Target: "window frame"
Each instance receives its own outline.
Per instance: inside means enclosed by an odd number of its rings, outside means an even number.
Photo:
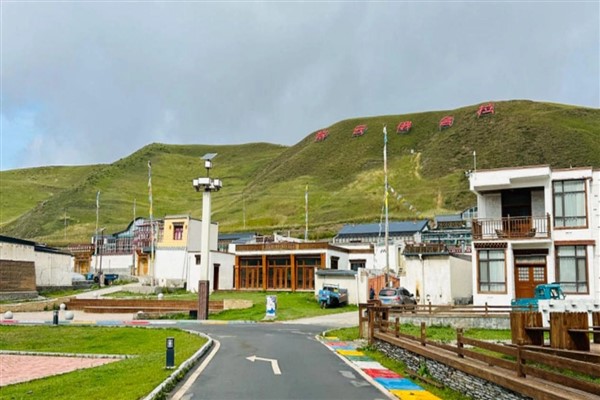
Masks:
[[[174,223],[173,226],[173,240],[175,241],[179,241],[183,240],[184,224],[182,223]]]
[[[560,281],[564,294],[581,295],[590,294],[589,266],[588,249],[588,245],[576,244],[562,244],[555,246],[555,276],[560,280],[560,262],[561,258],[565,259],[570,258],[575,258],[575,282],[567,282],[570,284],[574,284],[577,289],[580,284],[578,271],[578,265],[577,261],[583,259],[585,264],[585,280],[581,282],[585,282],[586,291],[571,291],[565,290],[564,282]],[[574,257],[559,257],[559,248],[567,248],[569,247],[574,248]],[[583,250],[583,256],[578,256],[577,253],[578,248]]]
[[[350,269],[357,272],[359,268],[366,268],[366,259],[357,259],[353,260],[349,260],[350,265]],[[358,265],[355,270],[354,265]]]
[[[588,215],[587,192],[588,188],[585,179],[565,179],[563,180],[556,180],[552,181],[553,217],[553,228],[558,230],[573,229],[588,229],[589,219]],[[575,193],[583,193],[583,198],[584,216],[565,216],[565,194],[573,194]],[[564,186],[565,182],[581,182],[583,185],[583,190],[564,192]],[[585,221],[583,225],[564,225],[561,226],[557,225],[557,221],[562,219],[563,225],[568,218],[574,218],[578,219],[583,217]],[[558,215],[557,208],[557,202],[560,200],[562,212],[561,216]],[[558,184],[562,185],[562,190],[559,192],[555,191]]]
[[[477,293],[502,294],[506,294],[508,289],[507,263],[506,248],[482,248],[477,250]],[[482,290],[481,272],[481,265],[482,261],[481,257],[481,253],[484,252],[488,253],[493,251],[502,252],[503,256],[502,260],[503,264],[503,268],[504,282],[493,282],[489,280],[485,282],[488,286],[492,284],[497,284],[502,283],[504,286],[504,290],[498,291],[486,290]],[[499,261],[499,259],[490,259],[488,258],[484,261],[488,263],[488,277],[490,276],[489,263],[491,261]]]

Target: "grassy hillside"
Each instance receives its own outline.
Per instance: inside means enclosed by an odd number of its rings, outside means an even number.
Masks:
[[[314,132],[292,147],[260,143],[232,146],[172,145],[152,144],[110,165],[26,169],[1,172],[2,198],[1,231],[6,234],[56,243],[87,241],[95,229],[95,193],[101,191],[100,226],[112,232],[123,229],[133,216],[133,200],[137,203],[136,216],[148,216],[147,161],[152,160],[154,215],[187,214],[201,218],[201,197],[191,186],[191,179],[206,174],[199,157],[208,152],[218,152],[211,175],[223,179],[224,188],[213,196],[213,220],[218,221],[222,232],[245,230],[266,232],[289,230],[301,237],[304,227],[304,189],[309,186],[309,221],[311,237],[318,238],[333,234],[343,223],[380,221],[383,202],[383,126],[387,124],[389,184],[394,190],[390,198],[390,218],[395,219],[411,219],[460,210],[473,204],[474,198],[469,192],[465,171],[473,168],[473,151],[477,151],[477,169],[542,164],[549,164],[555,167],[582,166],[600,167],[600,110],[528,101],[496,102],[496,114],[476,118],[477,104],[456,110],[352,119],[341,121],[329,127],[329,137],[323,142],[314,142]],[[396,125],[402,120],[412,120],[413,128],[409,134],[395,134]],[[437,123],[445,115],[455,116],[454,127],[440,131]],[[357,124],[368,124],[369,129],[363,137],[352,138],[352,130]],[[65,207],[68,217],[67,240],[63,239]]]

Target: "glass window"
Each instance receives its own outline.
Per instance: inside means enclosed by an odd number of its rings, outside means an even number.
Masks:
[[[506,292],[505,254],[504,250],[479,250],[479,264],[478,268],[479,272],[479,280],[478,284],[480,292]]]
[[[351,270],[356,271],[358,271],[358,268],[365,268],[366,264],[366,260],[351,260],[350,262]]]
[[[587,222],[586,213],[585,190],[585,181],[581,180],[572,180],[570,181],[557,181],[553,182],[554,194],[554,223],[555,227],[579,227],[586,226]]]
[[[173,240],[182,240],[183,236],[183,225],[181,224],[174,224],[173,227]]]
[[[565,293],[588,293],[587,270],[587,259],[586,246],[557,246],[557,269],[556,273],[559,281]]]
[[[331,261],[331,269],[335,270],[339,269],[338,268],[339,257],[332,256],[330,259]]]

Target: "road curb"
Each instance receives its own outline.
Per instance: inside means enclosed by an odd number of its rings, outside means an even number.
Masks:
[[[182,329],[181,330],[191,334],[194,334],[205,338],[209,341],[203,346],[193,355],[185,361],[168,377],[149,394],[142,400],[153,400],[159,398],[163,398],[167,396],[170,391],[177,383],[183,379],[189,370],[193,368],[196,364],[212,347],[214,343],[213,339],[203,333]]]

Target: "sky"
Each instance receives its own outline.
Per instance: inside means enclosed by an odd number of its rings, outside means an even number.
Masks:
[[[114,162],[151,143],[223,145],[259,142],[293,145],[313,132],[344,119],[366,116],[445,110],[492,101],[526,99],[600,108],[600,1],[549,1],[445,2],[429,1],[333,2],[57,1],[20,1],[0,0],[1,138],[0,170],[52,165],[82,165]]]

